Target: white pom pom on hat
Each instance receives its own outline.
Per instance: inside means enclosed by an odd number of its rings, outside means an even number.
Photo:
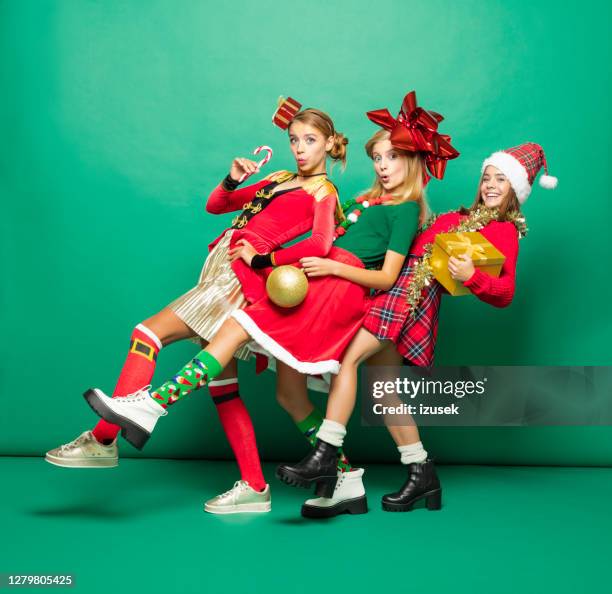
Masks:
[[[558,184],[558,179],[559,178],[545,174],[540,176],[539,183],[540,186],[546,189],[555,189]]]
[[[494,166],[505,174],[516,194],[519,203],[523,204],[531,193],[533,183],[539,171],[543,168],[544,172],[539,181],[540,186],[546,189],[555,189],[559,181],[556,177],[548,175],[547,163],[543,149],[538,143],[528,142],[511,148],[495,152],[483,162],[482,171],[489,165]]]

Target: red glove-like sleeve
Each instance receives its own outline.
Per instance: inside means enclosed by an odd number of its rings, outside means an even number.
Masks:
[[[273,252],[273,261],[277,266],[293,263],[298,261],[303,257],[326,257],[332,247],[335,224],[336,195],[329,195],[319,201],[315,202],[312,232],[311,236],[289,247],[280,249]]]
[[[254,198],[256,191],[266,185],[269,181],[263,180],[254,184],[232,191],[228,191],[220,183],[211,193],[206,204],[206,211],[212,214],[221,214],[243,210],[243,205]]]
[[[475,295],[482,301],[496,307],[505,307],[511,304],[514,295],[515,285],[516,264],[518,256],[518,239],[516,229],[508,226],[509,231],[494,237],[487,238],[506,256],[499,278],[495,278],[480,270],[476,269],[473,275],[463,283]]]

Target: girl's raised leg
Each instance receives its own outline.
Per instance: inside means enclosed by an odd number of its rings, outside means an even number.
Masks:
[[[129,349],[115,388],[112,393],[114,397],[126,396],[138,391],[151,383],[159,352],[162,347],[175,341],[193,336],[192,330],[170,309],[165,308],[157,314],[138,324],[132,332]],[[118,463],[118,449],[116,439],[120,427],[103,419],[92,429],[84,432],[74,440],[47,452],[45,459],[55,465],[74,468],[103,468],[116,467]]]

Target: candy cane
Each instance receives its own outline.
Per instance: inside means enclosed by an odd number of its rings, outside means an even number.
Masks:
[[[264,145],[256,148],[253,152],[254,156],[255,155],[259,154],[262,150],[267,152],[267,155],[263,159],[259,161],[258,166],[258,170],[269,161],[272,157],[273,151],[269,146]],[[252,174],[245,173],[240,177],[239,182],[241,183],[248,177]]]

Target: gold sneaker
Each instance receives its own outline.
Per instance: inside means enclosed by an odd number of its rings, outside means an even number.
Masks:
[[[80,468],[101,468],[114,467],[118,466],[118,450],[116,438],[110,445],[103,445],[96,440],[91,431],[86,431],[74,440],[50,451],[46,453],[45,460],[50,463],[61,467]]]
[[[258,492],[252,489],[247,482],[240,480],[235,483],[232,489],[207,501],[204,506],[204,510],[210,513],[219,514],[229,514],[250,512],[254,512],[258,513],[271,511],[271,498],[269,485],[268,484],[263,492]]]

